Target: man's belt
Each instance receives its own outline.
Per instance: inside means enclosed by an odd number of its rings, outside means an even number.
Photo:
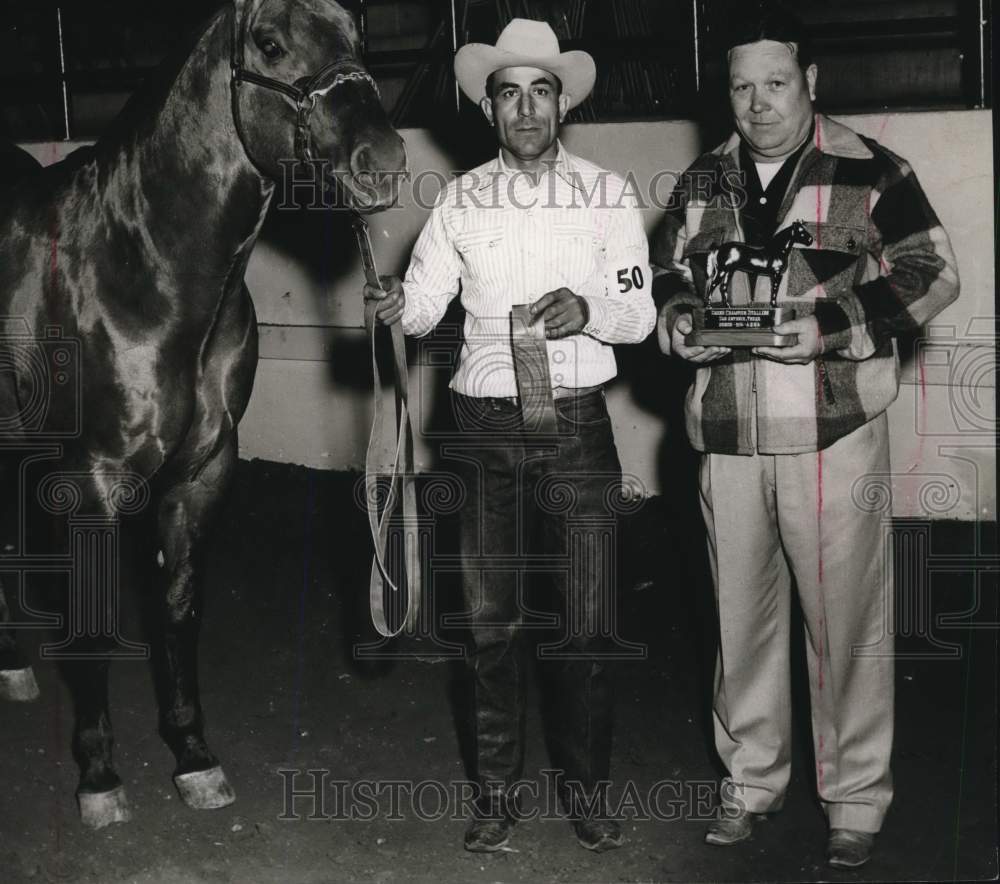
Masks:
[[[396,445],[388,492],[380,515],[377,465],[383,421],[381,380],[376,357],[376,301],[368,301],[365,307],[365,325],[371,353],[374,390],[373,423],[366,454],[365,489],[369,521],[374,550],[370,579],[370,607],[374,627],[383,637],[394,637],[405,629],[412,633],[415,629],[420,606],[421,584],[415,488],[413,470],[413,440],[408,408],[408,370],[401,322],[396,322],[390,327],[394,359],[396,412]],[[390,517],[399,498],[401,498],[403,517],[403,545],[407,590],[406,612],[399,626],[390,630],[385,611],[384,588],[387,584],[394,593],[399,589],[391,578],[385,560]],[[373,286],[381,288],[366,224],[361,215],[356,215],[353,222],[367,282]]]
[[[551,393],[553,400],[558,401],[565,399],[578,398],[603,390],[603,383],[585,387],[571,387],[559,386],[552,388]],[[486,396],[482,397],[473,397],[480,400],[508,404],[514,406],[520,406],[522,399],[518,396]]]

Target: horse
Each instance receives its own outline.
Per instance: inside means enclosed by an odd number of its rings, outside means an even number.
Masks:
[[[103,138],[59,163],[0,183],[0,288],[0,449],[29,448],[31,464],[52,467],[36,492],[42,508],[83,525],[114,526],[123,516],[142,511],[151,524],[148,565],[158,622],[151,644],[158,663],[159,732],[175,758],[174,783],[186,804],[199,810],[227,806],[236,796],[205,737],[196,666],[206,539],[237,462],[237,428],[251,394],[257,357],[257,324],[243,275],[273,194],[289,163],[310,164],[319,186],[356,212],[372,212],[393,204],[406,163],[404,144],[382,110],[375,82],[360,61],[360,39],[353,17],[333,0],[230,0],[137,92]],[[83,825],[96,828],[130,819],[128,800],[112,759],[113,737],[108,700],[108,665],[118,647],[108,567],[94,578],[93,556],[75,568],[63,615],[69,626],[63,668],[74,704],[73,754],[80,772],[76,795]],[[37,696],[37,681],[14,640],[13,616],[0,588],[0,696],[23,701]],[[25,549],[3,559],[4,568],[33,561]]]
[[[756,275],[768,275],[771,283],[771,308],[776,307],[778,289],[794,244],[811,245],[813,240],[802,221],[796,221],[788,227],[778,232],[766,247],[759,247],[737,242],[728,242],[710,252],[707,264],[709,280],[705,296],[706,304],[716,287],[720,287],[723,307],[730,306],[729,294],[732,277],[737,271],[743,271]]]

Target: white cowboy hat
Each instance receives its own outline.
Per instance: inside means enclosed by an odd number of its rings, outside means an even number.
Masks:
[[[454,61],[455,76],[462,91],[477,105],[486,94],[486,82],[489,75],[504,68],[520,66],[535,67],[549,72],[558,77],[562,84],[562,91],[568,96],[570,109],[579,104],[592,92],[596,77],[596,67],[593,59],[588,53],[581,51],[560,52],[557,36],[546,22],[514,17],[499,35],[496,45],[470,43],[459,48]]]

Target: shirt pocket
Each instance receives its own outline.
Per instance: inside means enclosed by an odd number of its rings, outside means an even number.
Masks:
[[[794,247],[789,258],[787,296],[814,300],[822,297],[835,298],[852,289],[863,273],[866,261],[867,247],[867,233],[864,227],[823,222],[804,224],[813,238],[812,245]]]
[[[567,286],[577,294],[588,294],[586,290],[579,290],[598,277],[602,264],[603,244],[599,233],[591,226],[578,222],[557,222],[552,225],[552,242],[554,253],[554,262]],[[600,274],[601,280],[603,288],[603,274]]]
[[[491,288],[503,285],[507,275],[504,256],[505,250],[505,234],[502,227],[496,226],[463,231],[455,236],[454,244],[461,257],[464,266],[463,283]]]

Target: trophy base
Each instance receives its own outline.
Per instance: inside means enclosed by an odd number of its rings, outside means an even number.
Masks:
[[[692,346],[757,347],[788,347],[798,343],[798,336],[794,334],[776,334],[772,327],[795,318],[795,309],[748,306],[744,307],[732,307],[700,308],[695,310],[693,320],[694,328],[685,338],[685,344]]]

